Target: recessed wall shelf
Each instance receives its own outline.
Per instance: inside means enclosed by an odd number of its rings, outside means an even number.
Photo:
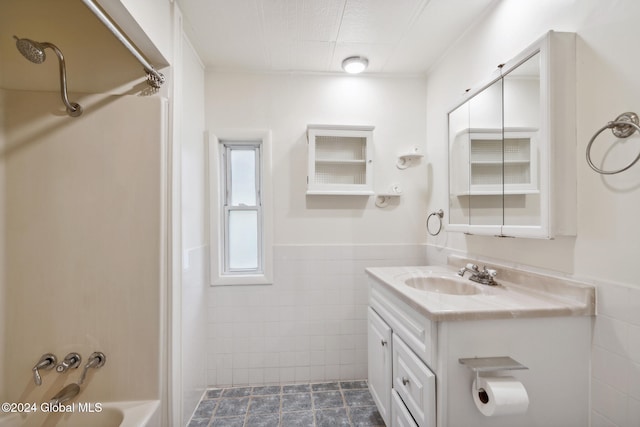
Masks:
[[[418,146],[413,146],[409,152],[403,153],[398,156],[398,160],[396,164],[398,169],[405,169],[411,166],[413,162],[418,160],[425,156],[419,152],[421,151]]]
[[[373,195],[373,169],[372,160],[373,126],[317,125],[308,125],[307,132],[309,150],[308,157],[307,195]]]

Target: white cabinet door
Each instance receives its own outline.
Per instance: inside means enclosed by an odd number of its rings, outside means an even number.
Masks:
[[[391,410],[392,368],[392,353],[391,349],[392,341],[392,330],[382,319],[376,312],[369,307],[368,310],[368,379],[370,392],[386,425],[391,425]]]

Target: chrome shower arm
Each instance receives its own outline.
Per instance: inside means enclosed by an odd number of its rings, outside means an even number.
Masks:
[[[82,114],[82,108],[79,104],[75,103],[71,103],[68,98],[67,84],[66,77],[66,68],[64,56],[58,47],[51,43],[47,42],[42,42],[40,43],[43,47],[52,49],[55,53],[58,58],[59,64],[60,82],[61,90],[60,88],[61,96],[62,100],[66,107],[67,112],[71,117],[76,117]]]

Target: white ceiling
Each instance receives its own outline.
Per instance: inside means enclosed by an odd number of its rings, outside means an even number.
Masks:
[[[341,72],[340,64],[347,56],[362,55],[369,59],[368,73],[397,73],[408,74],[425,73],[484,11],[498,0],[177,0],[182,11],[186,31],[208,70],[220,70]]]

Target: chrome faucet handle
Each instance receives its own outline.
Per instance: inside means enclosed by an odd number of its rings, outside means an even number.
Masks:
[[[464,273],[468,271],[472,272],[472,274],[477,274],[479,273],[479,269],[477,265],[476,264],[468,263],[465,267],[461,268],[458,272],[458,276],[464,277]]]
[[[91,368],[97,369],[103,366],[106,362],[106,357],[104,353],[100,352],[93,352],[89,357],[88,361],[84,367],[80,378],[77,384],[81,384],[84,382],[87,371]]]
[[[488,276],[492,277],[492,278],[497,276],[497,270],[493,269],[487,269],[486,266],[483,268],[483,272],[487,274]]]
[[[51,353],[47,353],[42,355],[37,364],[33,367],[34,383],[38,386],[42,385],[42,379],[40,373],[40,369],[48,370],[53,368],[57,364],[57,359],[55,355]]]
[[[72,368],[78,368],[81,362],[81,357],[78,353],[72,352],[67,355],[61,363],[56,366],[56,370],[58,373],[62,373]]]

